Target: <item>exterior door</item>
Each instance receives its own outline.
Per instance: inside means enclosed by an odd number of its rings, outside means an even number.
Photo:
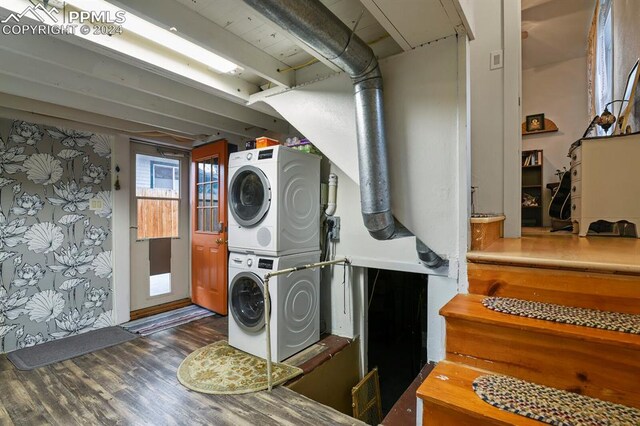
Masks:
[[[192,263],[192,299],[194,303],[223,315],[227,315],[227,278],[228,274],[227,229],[227,200],[226,196],[227,178],[228,146],[227,141],[218,141],[213,143],[195,148],[192,152],[192,183],[191,187],[192,197],[192,247],[191,251]]]
[[[190,222],[189,189],[189,174],[190,164],[188,152],[174,152],[145,144],[131,143],[132,168],[131,197],[131,228],[130,232],[131,256],[131,310],[134,311],[183,299],[189,298],[189,244]]]

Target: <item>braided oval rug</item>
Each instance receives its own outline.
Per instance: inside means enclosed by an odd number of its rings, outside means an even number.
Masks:
[[[482,300],[482,304],[489,309],[499,312],[531,318],[602,329],[636,334],[640,334],[640,315],[604,311],[523,300],[511,298],[493,297],[487,297]]]
[[[475,392],[482,400],[499,409],[555,426],[640,426],[640,410],[633,408],[577,394],[528,382],[507,376],[495,375],[484,375],[474,379],[473,388]]]

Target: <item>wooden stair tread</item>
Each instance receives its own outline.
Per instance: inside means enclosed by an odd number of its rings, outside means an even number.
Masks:
[[[482,251],[471,251],[466,254],[469,262],[510,265],[535,266],[549,268],[604,272],[640,275],[640,239],[634,238],[592,237],[579,237],[575,235],[527,235],[520,238],[504,238],[498,240]]]
[[[472,263],[481,263],[501,265],[510,265],[536,267],[543,267],[556,269],[577,270],[600,272],[620,273],[636,275],[640,275],[640,266],[633,264],[610,263],[592,260],[566,259],[550,259],[545,257],[533,255],[522,257],[507,253],[499,253],[483,251],[471,251],[467,253],[467,260]]]
[[[492,373],[483,370],[472,368],[459,364],[446,361],[441,361],[418,389],[417,396],[423,400],[424,424],[438,424],[429,420],[430,411],[428,405],[432,404],[457,413],[463,417],[470,417],[474,420],[466,423],[461,419],[456,425],[467,424],[515,425],[534,426],[540,426],[541,422],[501,410],[485,402],[476,395],[472,387],[473,381],[479,376]]]
[[[640,350],[640,335],[561,323],[537,319],[528,318],[494,311],[483,306],[482,301],[486,295],[458,294],[440,310],[440,314],[447,318],[457,318],[469,320],[480,323],[496,325],[512,329],[527,330],[540,333],[572,338],[577,340],[588,341],[596,343],[605,343]]]

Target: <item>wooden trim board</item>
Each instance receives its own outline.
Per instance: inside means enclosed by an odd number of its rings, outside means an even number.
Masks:
[[[470,221],[471,233],[471,250],[483,250],[488,247],[503,236],[503,227],[504,215],[501,219],[487,218],[492,220],[483,221],[475,220],[473,217]]]
[[[150,316],[166,312],[188,306],[192,304],[191,298],[184,298],[176,301],[154,306],[134,311],[131,312],[130,317],[131,321]]]

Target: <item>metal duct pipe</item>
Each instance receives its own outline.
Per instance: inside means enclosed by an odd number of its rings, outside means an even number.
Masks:
[[[324,57],[346,72],[353,79],[355,94],[361,203],[361,208],[364,224],[374,238],[381,240],[412,236],[392,215],[384,115],[382,75],[376,58],[372,49],[318,0],[243,0],[258,12],[308,45]],[[428,266],[434,268],[441,266],[444,261],[418,239],[416,244],[419,257]]]

